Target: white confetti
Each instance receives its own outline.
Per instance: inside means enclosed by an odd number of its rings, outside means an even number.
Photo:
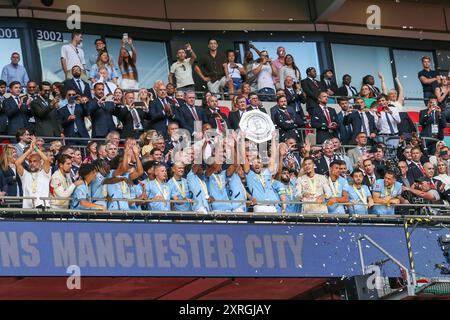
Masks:
[[[339,238],[340,240],[344,240],[343,239],[340,235]]]
[[[293,21],[294,19],[293,18],[289,18],[288,21]]]
[[[424,246],[421,247],[426,250],[427,248]]]
[[[316,241],[315,245],[318,246],[318,243]]]
[[[371,248],[370,245],[366,245],[365,247],[367,248]]]
[[[323,265],[324,269],[326,266],[325,262]]]
[[[314,238],[318,238],[317,237],[314,233],[313,236]]]
[[[323,238],[326,238],[326,235],[324,233]]]

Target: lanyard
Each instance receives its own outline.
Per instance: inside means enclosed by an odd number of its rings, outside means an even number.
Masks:
[[[223,184],[222,177],[217,175],[218,174],[214,174],[211,176],[213,176],[218,186],[220,191],[224,190],[223,189]]]
[[[317,193],[316,192],[316,180],[315,182],[314,177],[312,178],[307,177],[307,180],[311,188],[312,195],[313,194]]]
[[[165,200],[168,200],[168,196],[169,194],[167,188],[168,187],[164,184],[162,188],[161,186],[157,179],[156,179],[154,180],[156,185],[161,193]]]
[[[390,189],[390,191],[388,187],[385,187],[385,196],[391,196],[391,195],[393,191],[394,187],[393,185]]]
[[[209,197],[209,195],[206,184],[202,179],[198,178],[198,179],[200,183],[201,188],[203,191],[205,195],[205,198],[208,199]]]
[[[289,197],[289,199],[292,199],[293,192],[291,186],[289,182],[286,189],[286,191]]]
[[[353,188],[355,192],[358,196],[362,203],[367,204],[367,200],[365,192],[363,188],[361,186],[361,194],[356,187],[356,186],[353,185]]]
[[[264,177],[263,178],[261,174],[256,174],[257,177],[261,183],[264,189],[265,189],[266,185]]]
[[[176,177],[172,177],[172,179],[174,183],[175,186],[179,192],[182,196],[184,198],[186,198],[186,193],[185,186],[183,182],[183,180],[181,180],[181,187],[180,185],[175,178]]]
[[[122,181],[121,184],[121,189],[123,198],[127,198],[126,199],[130,198],[129,194],[129,190],[128,185],[125,181]]]
[[[333,182],[330,177],[329,180],[330,184],[334,197],[338,197],[339,189],[339,183],[338,179],[334,182]]]
[[[37,193],[38,181],[37,182],[38,178],[38,173],[31,173],[32,183],[32,192],[33,194]]]

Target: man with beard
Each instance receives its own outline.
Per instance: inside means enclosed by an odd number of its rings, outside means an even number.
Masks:
[[[331,197],[332,192],[325,176],[315,173],[314,168],[314,160],[308,157],[303,160],[302,166],[304,174],[297,179],[296,198],[303,202],[309,202],[303,205],[303,212],[316,214],[323,213],[329,213],[325,201]]]
[[[281,175],[279,175],[279,180],[274,180],[274,187],[275,191],[279,194],[281,199],[283,203],[283,213],[296,213],[300,212],[301,208],[300,204],[291,203],[297,201],[295,197],[295,184],[296,180],[291,178],[290,168],[283,167],[281,171]]]
[[[56,198],[69,198],[77,186],[81,185],[84,181],[79,180],[72,182],[70,174],[72,165],[72,160],[70,156],[64,154],[58,158],[58,164],[59,168],[52,176],[50,183],[50,197],[55,199],[51,201],[51,209],[68,209],[69,204],[69,200],[59,200]]]
[[[16,167],[16,171],[22,181],[23,195],[25,197],[37,198],[33,200],[29,199],[23,199],[23,208],[42,208],[48,206],[41,198],[45,198],[49,197],[49,188],[51,176],[51,164],[49,158],[36,146],[36,138],[34,137],[29,148],[26,151],[15,163]],[[29,170],[25,170],[23,164],[25,160],[28,160],[28,166]]]
[[[364,176],[363,172],[359,170],[355,170],[351,175],[353,179],[353,185],[348,187],[349,201],[354,205],[349,206],[349,213],[353,215],[354,214],[359,214],[364,215],[368,214],[369,210],[374,204],[371,193],[369,189],[366,185],[363,185],[363,180]]]
[[[39,87],[40,91],[38,97],[31,102],[31,109],[36,121],[35,130],[35,135],[43,137],[59,137],[63,131],[57,117],[57,109],[59,101],[56,99],[50,101],[51,84],[48,82],[43,82]]]
[[[274,113],[274,123],[280,131],[280,142],[285,141],[288,137],[292,137],[296,138],[298,142],[302,141],[302,137],[299,129],[304,127],[304,122],[302,118],[296,113],[288,110],[287,100],[285,96],[277,97],[277,103],[278,107]]]

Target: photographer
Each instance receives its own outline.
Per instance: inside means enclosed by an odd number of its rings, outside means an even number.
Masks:
[[[275,94],[275,90],[274,81],[273,77],[277,75],[276,69],[268,55],[268,52],[264,50],[261,53],[260,57],[254,65],[253,68],[253,73],[257,78],[258,90],[258,94],[261,94],[260,101],[273,101]]]
[[[443,140],[444,136],[443,132],[447,125],[446,120],[444,114],[438,106],[438,102],[436,96],[430,96],[428,103],[428,108],[420,111],[420,118],[419,122],[422,127],[421,138],[431,138],[441,140]],[[425,139],[425,145],[430,156],[435,152],[435,141]]]

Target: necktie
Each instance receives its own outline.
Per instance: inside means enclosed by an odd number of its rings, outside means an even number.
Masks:
[[[373,176],[372,177],[371,175],[370,180],[371,185],[373,185],[375,181],[373,180],[375,180]]]
[[[133,119],[133,125],[135,130],[137,130],[141,129],[141,125],[139,116],[136,109],[132,108],[130,111]]]
[[[195,121],[199,121],[199,118],[195,108],[195,106],[189,106],[192,114],[194,118]]]
[[[423,175],[425,175],[425,172],[423,167],[420,162],[418,163],[417,164],[417,165]]]
[[[390,120],[389,119],[389,114],[385,112],[386,119],[390,130],[390,134],[395,134],[395,132],[392,124]]]
[[[319,86],[316,80],[313,80],[313,82],[316,88],[319,88]]]
[[[367,127],[365,123],[364,115],[365,114],[361,113],[360,114],[362,125],[362,132],[366,133],[368,135]]]
[[[80,79],[77,79],[76,82],[79,89],[82,94],[83,91],[81,85]]]
[[[223,132],[221,121],[217,118],[216,117],[216,122],[218,131],[221,133]]]
[[[282,109],[283,113],[285,114],[288,119],[288,120],[292,120],[291,116],[287,110],[286,109]]]
[[[327,108],[325,108],[327,107],[323,108],[323,111],[325,115],[328,125],[330,125],[331,122],[329,113]]]
[[[20,100],[18,96],[15,97],[15,98],[18,105],[19,108],[20,106]]]
[[[74,115],[75,113],[75,107],[74,105],[70,105],[69,108],[71,115]],[[74,122],[74,132],[77,133],[78,131],[76,123],[76,119]]]
[[[327,87],[329,88],[330,86],[330,81],[328,80],[326,80]]]

